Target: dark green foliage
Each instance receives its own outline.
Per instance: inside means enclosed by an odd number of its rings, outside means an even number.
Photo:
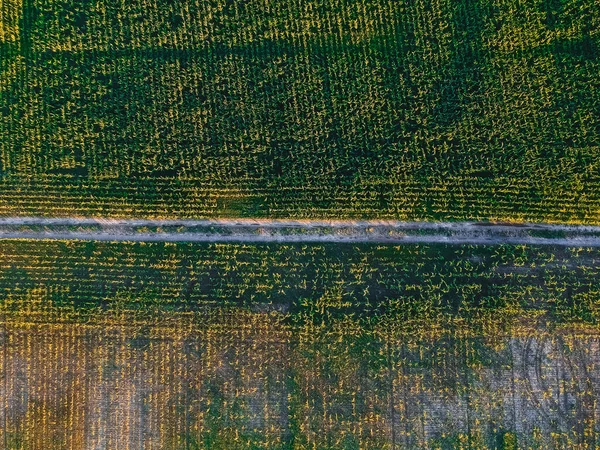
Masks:
[[[432,245],[379,246],[357,245],[204,244],[4,241],[1,247],[0,291],[7,312],[18,311],[43,299],[46,306],[71,310],[86,315],[101,310],[137,310],[148,318],[160,311],[202,311],[215,308],[240,307],[255,312],[283,313],[290,323],[318,325],[350,317],[367,324],[391,320],[396,326],[417,321],[456,318],[471,321],[492,316],[500,325],[508,312],[545,314],[548,321],[598,323],[600,303],[600,255],[596,249],[571,250],[562,248],[514,246],[485,247]]]
[[[599,222],[600,112],[599,7],[593,0],[533,2],[498,1],[347,1],[211,2],[73,1],[12,0],[2,5],[4,38],[0,37],[0,214],[174,215],[203,216],[390,217],[402,219],[504,219]]]

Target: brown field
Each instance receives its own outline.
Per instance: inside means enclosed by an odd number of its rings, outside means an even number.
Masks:
[[[165,318],[158,326],[122,319],[108,323],[4,323],[0,332],[4,345],[0,360],[4,381],[0,388],[4,426],[0,438],[8,449],[116,449],[369,448],[510,448],[519,436],[518,448],[595,448],[600,430],[597,400],[600,387],[600,333],[597,329],[568,326],[552,331],[532,322],[513,329],[508,334],[484,337],[461,331],[390,336],[383,327],[362,328],[348,319],[326,325],[287,326],[278,314],[239,313],[209,319],[184,315]]]

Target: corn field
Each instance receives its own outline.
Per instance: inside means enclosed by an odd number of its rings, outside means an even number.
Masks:
[[[61,228],[73,232],[110,230],[110,219],[346,219],[354,224],[363,219],[408,221],[529,222],[600,225],[600,2],[589,0],[0,0],[0,220],[13,235],[0,234],[0,448],[8,450],[213,450],[590,449],[600,448],[600,248],[550,245],[470,245],[434,244],[248,243],[150,242],[50,239],[51,226],[16,222],[26,216],[88,220]],[[549,234],[530,232],[556,239],[573,231],[556,230]]]
[[[600,310],[600,249],[546,247],[421,245],[385,246],[363,245],[132,243],[4,240],[0,262],[2,369],[3,438],[7,449],[92,449],[367,448],[595,448],[598,442],[598,314]]]
[[[595,0],[533,2],[509,0],[398,0],[205,1],[3,0],[0,6],[0,214],[174,217],[216,217],[393,218],[403,220],[455,220],[486,219],[600,223],[599,175],[600,8]]]

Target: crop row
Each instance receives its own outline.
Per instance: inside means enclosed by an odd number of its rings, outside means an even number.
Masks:
[[[350,189],[339,187],[322,187],[280,188],[260,186],[260,180],[246,180],[246,186],[226,187],[192,178],[176,179],[147,177],[142,179],[76,179],[59,176],[22,178],[10,176],[0,180],[0,214],[7,216],[17,215],[34,216],[93,216],[174,218],[220,217],[323,218],[337,219],[359,217],[378,219],[419,220],[516,220],[554,222],[598,223],[600,211],[600,189],[597,182],[589,182],[584,189],[565,183],[547,184],[531,183],[513,184],[509,187],[500,187],[493,182],[474,179],[424,180],[420,182],[404,179],[379,183],[373,187],[366,184]],[[505,178],[501,184],[507,186],[513,182]]]
[[[9,449],[40,448],[69,448],[83,450],[98,446],[173,450],[184,448],[236,449],[361,448],[369,449],[466,448],[596,448],[600,416],[595,400],[600,393],[598,357],[600,350],[598,335],[579,336],[573,328],[562,334],[531,326],[526,335],[503,336],[490,345],[485,339],[454,336],[408,344],[401,341],[381,339],[350,318],[339,322],[335,331],[312,327],[293,332],[271,315],[239,312],[227,328],[216,322],[191,333],[177,333],[177,328],[152,334],[152,322],[140,329],[105,324],[97,327],[75,323],[26,325],[4,324],[0,331],[4,349],[0,356],[4,388],[0,393],[3,409],[0,437]]]
[[[582,321],[595,324],[600,316],[600,255],[597,249],[564,249],[547,247],[506,246],[488,247],[432,245],[409,245],[401,246],[269,244],[129,243],[18,240],[2,242],[0,257],[0,294],[6,311],[19,315],[23,308],[65,308],[85,317],[91,311],[121,309],[152,309],[194,312],[231,307],[282,314],[289,321],[325,322],[336,317],[355,316],[362,320],[391,321],[394,327],[410,319],[421,320],[448,317],[470,319],[488,314],[500,323],[508,310],[546,314],[551,321]]]
[[[145,179],[158,180],[174,193],[162,206],[138,210],[142,215],[156,215],[171,207],[182,216],[187,208],[196,216],[236,214],[235,207],[224,202],[199,208],[193,197],[176,198],[176,193],[189,187],[200,198],[211,194],[207,186],[238,190],[270,189],[267,197],[238,207],[246,215],[326,216],[331,215],[425,218],[470,218],[502,216],[520,219],[598,222],[598,133],[599,75],[597,6],[591,0],[581,0],[570,6],[552,7],[501,0],[493,2],[362,1],[284,1],[273,4],[252,0],[238,6],[226,1],[130,2],[29,1],[11,0],[1,5],[0,88],[0,176],[12,177],[17,186],[43,191],[47,175],[77,186],[79,198],[89,195],[81,184],[110,180],[116,186],[139,182],[142,196],[152,198],[152,188],[144,188]],[[0,200],[6,215],[61,208],[61,195],[20,202],[3,191]],[[466,191],[460,212],[453,212],[454,195],[424,193],[408,202],[401,200],[408,192],[381,189],[384,184],[405,183],[425,191],[443,187],[458,197]],[[122,203],[107,190],[96,192],[108,204],[97,213],[120,215],[119,208],[139,197],[123,188]],[[366,194],[375,199],[349,205],[345,199]],[[470,199],[471,180],[487,189]],[[519,186],[519,199],[506,193]],[[535,186],[532,193],[521,186]]]

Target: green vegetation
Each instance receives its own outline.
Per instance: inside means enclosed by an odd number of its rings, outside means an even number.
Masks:
[[[162,449],[284,449],[501,448],[594,448],[600,427],[596,419],[599,371],[600,249],[505,246],[244,245],[240,244],[130,243],[6,240],[0,246],[0,331],[4,349],[0,363],[4,375],[5,433],[8,448],[95,448],[100,444],[138,448],[155,445]]]
[[[370,217],[408,219],[498,219],[600,223],[600,58],[600,8],[595,0],[542,1],[488,0],[465,1],[381,0],[182,1],[4,0],[0,6],[0,214],[138,216]]]
[[[89,0],[0,0],[0,216],[363,218],[411,220],[478,220],[600,223],[600,4],[595,0]],[[597,399],[600,395],[600,249],[517,246],[228,244],[39,241],[0,240],[0,440],[7,449],[159,448],[164,449],[437,449],[596,448],[600,446]],[[535,237],[559,237],[559,232],[536,231]]]
[[[157,311],[205,312],[209,309],[239,307],[256,312],[275,312],[283,314],[290,323],[310,322],[324,323],[333,318],[352,317],[366,323],[387,320],[399,325],[411,322],[458,320],[474,323],[489,316],[500,326],[504,315],[545,315],[549,321],[597,324],[600,319],[600,249],[514,246],[490,246],[416,245],[390,246],[323,244],[239,244],[153,243],[9,240],[2,242],[0,257],[0,297],[6,313],[23,314],[23,308],[59,309],[73,318],[113,310],[137,310],[142,314],[153,314]]]

